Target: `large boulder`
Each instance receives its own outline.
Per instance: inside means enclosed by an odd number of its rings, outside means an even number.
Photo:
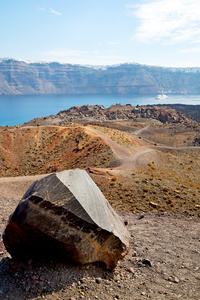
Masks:
[[[90,263],[98,261],[104,262],[108,268],[112,268],[116,267],[118,260],[123,258],[128,253],[130,242],[130,235],[117,214],[109,204],[100,190],[89,176],[86,171],[78,169],[76,170],[70,170],[52,174],[34,182],[25,194],[14,212],[11,216],[3,236],[4,243],[8,252],[15,259],[44,258],[42,257],[72,259],[82,264]]]

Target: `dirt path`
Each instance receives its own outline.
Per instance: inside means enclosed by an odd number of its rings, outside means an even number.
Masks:
[[[129,149],[129,152],[126,148],[114,141],[105,134],[98,130],[90,127],[87,128],[87,129],[92,132],[96,135],[102,138],[107,145],[111,148],[115,155],[117,159],[128,158],[129,158],[133,155],[131,151]],[[137,151],[139,151],[138,148]]]
[[[131,134],[138,135],[139,135],[145,131],[151,126],[149,125],[145,127],[140,129],[133,132],[131,132]]]
[[[152,149],[148,146],[137,140],[133,138],[132,139],[133,143],[132,148],[128,149],[128,150],[123,146],[112,140],[106,135],[100,131],[90,127],[89,126],[88,130],[95,133],[97,135],[103,139],[106,143],[112,150],[116,157],[116,161],[114,161],[111,165],[111,167],[116,169],[117,170],[126,170],[134,168],[138,166],[139,165],[148,163],[152,158],[156,159],[156,149]]]

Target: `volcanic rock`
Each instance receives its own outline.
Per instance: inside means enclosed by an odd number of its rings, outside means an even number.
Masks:
[[[110,205],[102,193],[87,173],[86,171],[78,169],[76,170],[70,170],[52,174],[34,182],[24,195],[10,219],[4,233],[3,238],[6,248],[13,258],[22,260],[33,258],[42,258],[46,257],[58,259],[71,259],[82,264],[90,263],[98,261],[105,263],[109,269],[116,267],[118,260],[123,258],[128,253],[130,242],[130,235],[120,220],[120,218]]]

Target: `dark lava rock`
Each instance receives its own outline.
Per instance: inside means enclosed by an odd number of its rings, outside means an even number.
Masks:
[[[151,262],[149,260],[145,259],[143,259],[142,262],[144,265],[152,267],[151,266]]]
[[[90,263],[98,261],[103,262],[111,269],[115,267],[119,259],[121,259],[127,254],[130,244],[130,235],[121,221],[119,217],[109,204],[102,193],[87,173],[86,171],[78,169],[76,170],[70,170],[52,174],[34,182],[25,194],[14,212],[11,216],[3,236],[4,243],[7,250],[14,259],[46,258],[46,257],[58,259],[64,258],[71,259],[82,264]]]

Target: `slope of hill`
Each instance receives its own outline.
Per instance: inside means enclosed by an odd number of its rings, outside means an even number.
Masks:
[[[104,94],[119,93],[124,94],[128,93],[139,94],[145,94],[158,93],[162,90],[168,93],[179,93],[183,92],[194,93],[200,93],[200,68],[195,68],[180,69],[176,68],[167,68],[135,64],[125,64],[95,68],[91,66],[86,66],[66,64],[61,64],[56,62],[48,63],[43,62],[39,63],[29,63],[12,59],[2,59],[0,62],[0,94],[89,94]]]
[[[198,263],[200,256],[199,250],[200,194],[200,179],[199,175],[200,161],[200,147],[194,147],[193,142],[199,135],[200,129],[198,124],[179,114],[179,122],[174,123],[175,111],[170,109],[165,111],[165,123],[153,118],[153,111],[142,109],[138,111],[138,117],[134,119],[126,119],[128,112],[123,111],[119,112],[119,106],[112,106],[108,112],[112,120],[100,120],[96,118],[95,122],[88,121],[93,113],[93,109],[99,111],[99,115],[105,109],[94,106],[91,111],[87,106],[83,108],[74,108],[67,112],[60,112],[63,117],[69,113],[70,117],[82,117],[79,124],[72,123],[69,127],[50,125],[58,120],[60,116],[52,116],[48,119],[49,125],[6,127],[0,127],[0,270],[0,299],[42,299],[50,300],[55,299],[122,299],[126,300],[135,299],[199,299],[200,292],[199,285],[200,271]],[[129,254],[120,262],[115,270],[111,272],[107,270],[100,264],[81,266],[66,264],[60,261],[38,262],[31,259],[27,262],[17,262],[9,258],[3,244],[2,235],[10,215],[29,186],[46,172],[56,171],[55,166],[60,170],[79,167],[85,169],[100,188],[105,196],[113,207],[122,217],[124,222],[131,234],[131,248]],[[112,119],[113,113],[126,118],[120,120],[116,118]],[[166,119],[167,112],[174,112]]]
[[[147,211],[164,211],[191,216],[199,216],[199,196],[200,188],[199,167],[200,163],[199,156],[200,147],[193,147],[195,141],[199,136],[199,126],[194,127],[187,124],[174,124],[152,123],[152,119],[146,119],[145,123],[117,121],[111,121],[107,127],[108,121],[82,126],[77,124],[69,125],[69,127],[57,126],[25,126],[1,129],[0,134],[0,177],[44,174],[68,169],[80,168],[87,169],[91,176],[99,186],[116,210]],[[123,131],[119,130],[121,123]],[[126,127],[130,133],[127,132]]]
[[[183,114],[188,118],[192,119],[200,123],[200,105],[190,105],[174,104],[167,104],[166,106],[170,107],[174,109],[182,114]]]
[[[39,174],[60,170],[78,168],[86,168],[92,166],[104,167],[108,166],[113,157],[111,149],[109,148],[101,138],[96,136],[84,128],[79,127],[71,128],[54,127],[52,126],[46,127],[42,127],[26,128],[17,128],[0,130],[0,176],[17,176]]]

